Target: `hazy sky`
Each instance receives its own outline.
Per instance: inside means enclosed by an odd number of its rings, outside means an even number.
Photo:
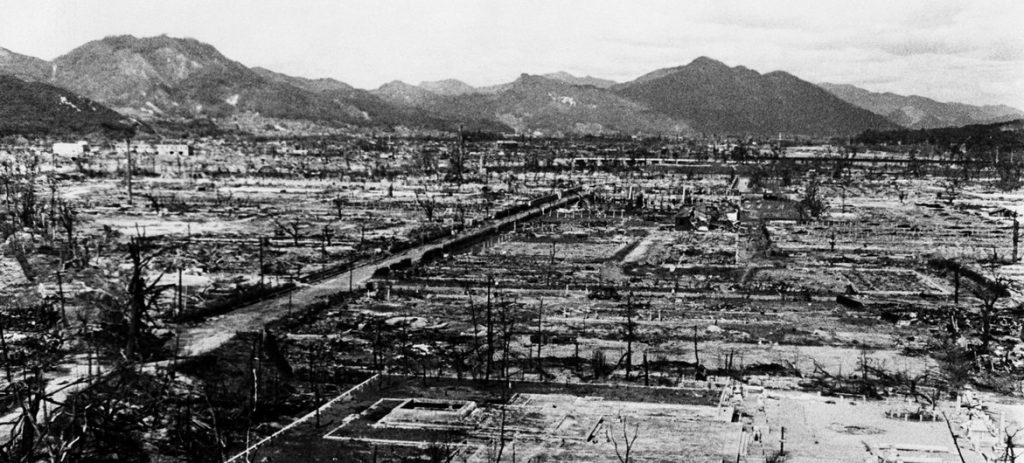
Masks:
[[[701,55],[764,72],[783,69],[812,82],[851,83],[871,90],[922,95],[945,101],[1024,106],[1024,0],[979,1],[822,1],[699,1],[421,0],[321,0],[185,0],[4,0],[0,12],[0,47],[50,60],[89,40],[117,34],[189,36],[212,44],[227,56],[244,64],[307,77],[332,77],[366,89],[397,79],[412,83],[455,77],[477,86],[511,81],[521,73],[546,73],[560,70],[623,81],[658,68],[682,65]]]

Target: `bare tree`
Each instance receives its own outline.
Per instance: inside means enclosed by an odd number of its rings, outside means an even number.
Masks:
[[[150,263],[160,252],[144,256],[143,254],[146,250],[145,240],[141,237],[132,237],[129,242],[129,255],[132,267],[128,288],[128,294],[130,298],[130,311],[127,340],[125,354],[128,359],[132,359],[139,353],[139,341],[145,326],[147,313],[151,307],[155,305],[157,299],[165,287],[158,287],[159,277],[147,283],[144,273]]]
[[[594,349],[591,354],[590,365],[593,373],[594,379],[599,379],[605,377],[611,373],[612,367],[607,361],[604,351],[600,349]]]
[[[502,356],[501,360],[502,364],[501,372],[503,381],[507,382],[510,377],[510,363],[512,355],[512,350],[511,345],[514,338],[516,327],[516,311],[520,306],[517,302],[507,301],[501,304],[500,316],[498,322]]]
[[[627,301],[625,305],[625,319],[623,327],[623,336],[627,346],[626,352],[624,357],[626,372],[626,380],[630,379],[633,361],[632,362],[633,350],[633,344],[637,339],[636,328],[637,330],[637,324],[635,320],[636,312],[636,303],[633,302],[634,296],[632,290],[627,297]]]
[[[1019,231],[1020,227],[1019,219],[1017,212],[1014,213],[1013,224],[1011,230],[1011,239],[1012,247],[1011,264],[1015,264],[1018,260],[1018,255],[1020,235]]]
[[[24,227],[34,227],[36,224],[36,219],[38,204],[35,186],[35,182],[38,163],[38,158],[34,156],[30,156],[22,160],[25,167],[25,174],[21,176],[20,180],[11,183],[10,186],[13,191],[13,199],[12,203],[16,216]],[[7,195],[11,196],[10,189]]]
[[[1017,461],[1016,446],[1015,442],[1017,434],[1021,431],[1019,428],[1006,427],[1008,428],[1002,430],[1003,433],[1002,442],[1004,449],[1003,454],[993,461],[999,462],[1016,463]]]
[[[47,391],[42,371],[44,367],[36,365],[31,374],[12,384],[10,389],[14,394],[18,415],[10,429],[11,434],[5,444],[0,445],[0,461],[23,462],[48,461],[58,462],[63,461],[72,461],[71,456],[81,442],[76,432],[64,432],[50,425],[67,411],[61,409],[51,416],[51,411],[62,405],[54,400],[54,395],[69,387],[78,384],[74,382],[55,390]]]
[[[79,221],[78,217],[78,213],[75,207],[69,203],[63,200],[58,203],[58,214],[57,218],[65,233],[66,237],[66,245],[69,257],[73,261],[76,254],[76,243],[74,234],[76,225]]]
[[[826,211],[828,207],[827,203],[821,194],[818,179],[814,178],[808,183],[803,196],[797,204],[797,208],[800,216],[803,221],[807,221],[820,216]]]
[[[298,246],[300,238],[302,237],[301,230],[306,224],[297,219],[293,219],[284,224],[276,220],[275,223],[279,230],[291,237],[295,246]]]
[[[606,428],[606,436],[612,443],[617,457],[620,463],[631,463],[633,456],[633,448],[638,435],[639,427],[639,423],[635,423],[632,430],[632,435],[630,435],[626,417],[619,415],[618,420],[621,425],[622,437],[622,444],[620,449],[620,444],[613,435],[610,429]]]
[[[761,219],[753,233],[750,244],[752,253],[759,258],[770,258],[773,253],[773,244],[771,234],[765,221]]]
[[[990,351],[990,345],[992,338],[991,327],[994,316],[997,310],[996,306],[999,300],[1005,297],[1009,296],[1008,285],[1007,281],[1003,278],[998,278],[991,284],[978,290],[976,294],[982,302],[981,313],[982,330],[981,334],[982,350],[987,353]]]
[[[435,212],[437,204],[434,198],[428,195],[424,191],[423,196],[426,199],[421,199],[420,191],[416,191],[415,194],[417,203],[424,212],[426,216],[427,221],[433,221],[435,216]]]
[[[343,218],[344,211],[348,203],[347,199],[343,197],[337,197],[332,199],[332,203],[335,209],[335,212],[338,219]]]
[[[952,205],[959,196],[964,186],[964,182],[962,178],[958,176],[952,176],[954,177],[947,178],[941,185],[943,189],[943,195],[948,205]]]
[[[458,454],[458,447],[453,440],[452,434],[446,432],[441,438],[429,442],[426,449],[426,455],[430,463],[451,463]]]

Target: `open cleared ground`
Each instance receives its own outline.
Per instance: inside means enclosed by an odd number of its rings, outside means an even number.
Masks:
[[[327,407],[256,450],[261,457],[377,461],[456,456],[456,461],[494,461],[497,453],[523,461],[615,461],[630,427],[640,424],[633,461],[768,461],[782,446],[782,427],[788,430],[785,455],[794,461],[890,459],[901,450],[951,462],[958,442],[972,461],[1000,453],[1000,432],[1021,424],[1023,267],[1012,237],[1020,190],[998,191],[981,175],[951,196],[939,171],[908,173],[900,163],[855,165],[826,175],[833,161],[791,156],[788,174],[766,178],[755,169],[781,169],[778,158],[739,163],[698,156],[671,165],[622,159],[594,164],[591,153],[608,147],[551,139],[501,155],[493,141],[469,144],[462,178],[453,177],[453,141],[409,138],[370,151],[351,139],[321,155],[268,153],[263,146],[245,147],[251,155],[213,148],[191,157],[138,157],[129,195],[123,153],[113,152],[18,170],[7,164],[4,220],[0,400],[5,412],[4,434],[16,435],[31,412],[24,390],[67,404],[96,393],[131,413],[113,418],[146,423],[133,435],[169,461],[223,460],[375,374],[395,374]],[[110,397],[128,376],[136,393]],[[154,398],[173,397],[160,417]],[[58,415],[54,423],[76,423],[84,417]],[[904,416],[929,417],[910,426]],[[983,392],[965,399],[967,385]]]

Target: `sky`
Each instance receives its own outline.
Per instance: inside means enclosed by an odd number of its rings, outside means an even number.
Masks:
[[[0,48],[50,60],[88,41],[114,35],[191,37],[212,44],[230,59],[292,75],[335,78],[361,88],[375,88],[394,79],[411,83],[455,77],[473,85],[490,85],[511,81],[523,73],[538,74],[561,71],[625,82],[655,69],[683,65],[702,55],[762,72],[784,70],[812,82],[848,83],[874,91],[921,95],[943,101],[1024,106],[1024,0],[927,1],[907,0],[775,0],[732,1],[644,0],[396,0],[4,0],[0,11]]]

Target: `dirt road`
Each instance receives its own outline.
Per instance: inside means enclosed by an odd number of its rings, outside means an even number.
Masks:
[[[233,338],[236,332],[261,330],[263,326],[286,315],[289,311],[297,310],[322,301],[334,294],[351,288],[362,288],[377,269],[394,264],[404,259],[419,260],[425,252],[443,246],[442,242],[408,250],[379,261],[359,266],[350,271],[307,286],[301,286],[291,292],[246,306],[226,314],[207,319],[195,326],[182,328],[179,332],[181,347],[180,355],[186,357],[196,356],[212,351]]]
[[[470,236],[479,236],[494,232],[496,228],[526,219],[540,212],[570,204],[586,194],[582,193],[568,194],[556,200],[480,226],[456,235],[404,251],[386,258],[357,266],[352,270],[272,298],[242,307],[226,314],[209,318],[195,325],[178,329],[180,356],[189,357],[211,352],[232,339],[239,332],[262,330],[265,325],[286,315],[293,310],[298,310],[326,299],[331,295],[354,288],[362,288],[379,268],[387,267],[406,259],[419,262],[425,253],[441,248],[452,241]],[[92,365],[92,376],[87,370],[86,359],[74,357],[46,374],[47,385],[46,389],[50,399],[56,403],[63,403],[71,392],[88,386],[90,380],[103,375],[112,370],[112,365]],[[0,444],[7,442],[10,438],[12,428],[20,415],[20,410],[14,410],[0,418]]]
[[[273,298],[246,306],[223,315],[209,318],[195,326],[183,328],[179,333],[181,350],[180,355],[190,357],[212,351],[233,338],[236,332],[259,331],[268,323],[281,318],[293,310],[297,310],[322,301],[334,294],[353,288],[362,288],[377,270],[407,259],[417,263],[425,253],[438,249],[455,240],[474,235],[484,235],[499,227],[525,219],[538,212],[572,203],[586,193],[564,196],[550,203],[536,207],[435,242],[416,247],[380,260],[358,266],[351,271],[293,290],[290,295],[286,293]]]

